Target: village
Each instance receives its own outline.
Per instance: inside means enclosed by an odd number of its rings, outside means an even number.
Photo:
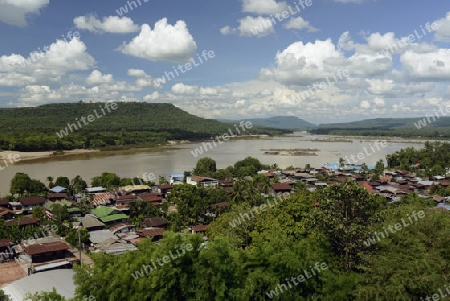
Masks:
[[[130,219],[130,208],[139,204],[150,204],[159,210],[165,207],[168,215],[178,211],[177,206],[168,201],[172,189],[178,185],[190,185],[215,190],[223,190],[227,195],[232,194],[237,181],[253,180],[250,176],[239,179],[218,180],[210,177],[181,174],[171,174],[168,183],[149,185],[128,185],[109,190],[104,187],[86,187],[83,192],[70,197],[67,187],[56,186],[49,189],[46,196],[23,197],[14,202],[0,198],[0,217],[5,228],[24,228],[29,226],[40,227],[34,229],[43,229],[39,235],[35,235],[16,244],[10,239],[0,239],[0,268],[15,269],[20,272],[10,274],[12,279],[0,279],[4,285],[28,275],[50,270],[71,268],[74,263],[92,264],[88,254],[101,252],[105,254],[118,255],[138,250],[138,243],[144,239],[149,239],[156,244],[163,238],[164,234],[170,227],[169,219],[158,216],[144,216],[138,225]],[[438,188],[446,188],[450,186],[450,179],[443,175],[421,178],[410,172],[402,170],[386,171],[376,180],[370,180],[364,173],[364,165],[352,165],[333,163],[327,163],[323,167],[313,168],[308,165],[304,168],[259,170],[257,176],[265,178],[270,185],[266,188],[259,187],[259,193],[266,199],[288,194],[295,194],[297,189],[305,189],[312,191],[331,185],[348,181],[357,182],[372,194],[380,195],[390,202],[399,202],[404,195],[415,194],[425,199],[433,200],[438,208],[450,210],[450,205],[446,204],[447,198],[431,193]],[[208,239],[206,231],[210,221],[226,211],[229,206],[229,202],[220,202],[207,205],[203,214],[209,218],[198,221],[181,230],[181,232],[202,235],[206,245]],[[72,245],[57,234],[56,226],[52,222],[55,205],[66,207],[69,216],[70,226],[78,232],[78,243]],[[46,212],[43,218],[33,217],[32,213],[38,206]],[[88,200],[88,211],[83,214],[80,205],[81,200]],[[79,230],[85,231],[89,236],[82,241]],[[319,199],[316,205],[321,205]]]

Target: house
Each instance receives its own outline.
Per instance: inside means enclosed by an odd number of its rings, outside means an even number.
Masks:
[[[161,194],[162,197],[166,198],[167,196],[170,192],[172,188],[172,185],[170,184],[158,184],[160,185],[155,185],[155,191],[160,194]]]
[[[49,193],[47,197],[48,200],[52,202],[63,200],[67,199],[67,193]]]
[[[7,209],[12,209],[11,205],[10,205],[8,200],[0,198],[0,207],[9,208]]]
[[[4,226],[8,227],[18,225],[20,229],[20,227],[24,227],[30,225],[32,225],[39,226],[40,222],[40,218],[24,218],[20,219],[16,219],[7,221],[4,223]]]
[[[15,256],[15,250],[16,249],[12,248],[14,244],[13,243],[10,239],[5,239],[0,239],[0,262],[4,262],[4,261],[9,259]]]
[[[102,252],[106,254],[113,255],[120,255],[130,251],[136,251],[138,250],[136,246],[130,243],[125,242],[124,240],[118,239],[109,239],[97,245],[96,244],[96,248]]]
[[[102,187],[89,187],[91,188],[86,188],[85,191],[90,194],[92,194],[103,193],[107,191],[107,189]]]
[[[137,200],[136,196],[133,194],[129,194],[131,195],[126,195],[116,196],[115,200],[116,206],[129,206],[129,203]]]
[[[111,204],[114,199],[114,195],[112,193],[106,192],[101,192],[103,193],[98,193],[94,194],[92,199],[90,201],[91,204],[95,206],[102,206],[106,205]]]
[[[143,227],[147,228],[148,227],[157,228],[161,228],[166,229],[168,225],[168,221],[165,219],[158,217],[153,217],[151,218],[144,218],[143,225]]]
[[[21,214],[23,213],[22,206],[20,202],[9,202],[9,205],[12,209],[15,214]]]
[[[80,225],[82,226],[90,232],[92,231],[101,230],[105,228],[105,224],[104,224],[97,219],[97,218],[90,215],[85,215],[81,220]]]
[[[227,202],[221,202],[217,203],[209,205],[206,211],[205,216],[211,217],[215,218],[218,215],[222,213],[229,207],[229,203]]]
[[[119,188],[119,190],[124,192],[127,194],[135,193],[137,194],[151,191],[151,187],[147,185],[129,185]]]
[[[44,238],[42,239],[37,239],[36,242],[30,245],[26,245],[20,246],[22,250],[20,253],[21,260],[28,263],[29,270],[29,274],[32,273],[53,269],[60,267],[71,267],[74,262],[79,261],[69,250],[69,245],[59,239],[51,238]]]
[[[194,176],[192,177],[187,177],[187,184],[198,186],[209,187],[217,187],[218,185],[218,181],[215,179],[207,177]]]
[[[27,212],[31,213],[34,207],[43,207],[44,203],[45,205],[46,199],[43,197],[26,197],[24,198],[20,198],[19,201],[22,207],[22,210]]]
[[[179,174],[171,174],[170,177],[170,185],[176,185],[183,184],[184,182],[184,174],[177,173]]]
[[[371,194],[375,194],[376,192],[372,185],[371,185],[367,182],[363,182],[362,184],[365,189],[366,187],[366,191],[367,189]]]
[[[200,234],[200,233],[204,234],[209,226],[210,225],[194,225],[196,226],[191,226],[190,229],[192,234]]]
[[[143,201],[152,203],[154,205],[161,205],[163,200],[161,197],[156,194],[142,194],[138,196],[138,200],[139,199]]]
[[[109,228],[109,231],[115,235],[126,233],[134,232],[136,228],[136,226],[132,224],[128,223],[119,223],[121,224],[117,224]]]
[[[164,231],[165,233],[165,229],[161,228],[150,228],[152,229],[147,229],[137,230],[136,233],[137,234],[141,237],[145,238],[149,238],[153,241],[157,241],[161,239],[163,236]]]
[[[219,180],[218,183],[220,187],[224,189],[228,192],[232,190],[234,183],[234,181],[232,180]]]
[[[278,194],[279,193],[292,192],[293,188],[288,184],[284,183],[274,183],[270,185],[272,186],[271,187],[272,193]]]
[[[48,190],[52,193],[65,193],[67,192],[67,188],[60,186],[54,186],[56,187],[52,187],[52,188]]]
[[[128,220],[128,216],[115,209],[116,208],[101,206],[96,207],[96,208],[91,210],[92,213],[103,223],[108,226],[113,226],[114,224],[127,222],[126,221]]]
[[[46,215],[49,219],[53,219],[53,214],[54,206],[57,205],[63,206],[67,208],[67,211],[71,217],[81,217],[81,210],[70,202],[66,200],[60,200],[62,201],[48,202],[43,206],[46,210]]]

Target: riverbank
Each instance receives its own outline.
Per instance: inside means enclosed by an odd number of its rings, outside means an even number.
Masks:
[[[73,150],[68,150],[61,153],[56,154],[55,155],[53,151],[33,152],[7,151],[0,151],[0,161],[5,160],[14,156],[19,155],[20,157],[20,161],[29,161],[41,159],[46,158],[59,157],[63,157],[77,155],[82,154],[99,152],[99,150],[85,149],[75,149]]]

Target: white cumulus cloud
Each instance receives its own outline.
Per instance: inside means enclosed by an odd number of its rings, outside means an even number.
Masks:
[[[195,54],[197,47],[196,43],[188,30],[185,22],[181,20],[178,21],[173,25],[167,23],[167,18],[164,18],[155,23],[153,31],[148,24],[142,24],[140,33],[131,42],[120,47],[119,49],[122,53],[142,58],[153,61],[186,62]]]
[[[128,33],[135,32],[139,31],[139,26],[133,22],[133,20],[127,17],[123,17],[113,16],[105,17],[100,21],[96,16],[90,15],[88,16],[81,16],[74,18],[73,23],[77,28],[86,30],[97,33]]]
[[[268,15],[273,14],[280,13],[288,10],[288,5],[284,2],[278,2],[274,0],[243,0],[243,4],[242,9],[243,12],[258,14],[264,14]]]
[[[105,74],[103,75],[100,71],[96,70],[95,70],[88,76],[90,77],[86,78],[86,83],[90,85],[107,84],[111,83],[114,81],[113,76],[112,74]]]

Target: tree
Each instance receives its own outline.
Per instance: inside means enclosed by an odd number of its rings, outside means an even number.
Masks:
[[[339,160],[338,164],[339,162],[339,167],[341,167],[341,168],[345,166],[346,162],[346,160],[341,157],[340,156]]]
[[[40,194],[45,193],[47,192],[47,188],[44,183],[43,183],[38,180],[32,179],[29,185],[29,193],[32,194]]]
[[[166,178],[162,175],[159,175],[159,179],[158,182],[160,185],[165,184],[169,183],[168,182]]]
[[[84,228],[78,229],[71,227],[69,230],[65,239],[68,243],[75,247],[79,248],[79,237],[78,232],[80,232],[81,243],[87,243],[89,240],[90,236],[89,231]]]
[[[262,169],[262,165],[258,159],[248,156],[250,157],[247,157],[243,160],[237,161],[234,165],[234,175],[238,177],[252,176],[256,174],[258,171]]]
[[[70,184],[70,181],[68,177],[57,177],[56,181],[54,185],[56,186],[60,186],[66,188],[68,188]]]
[[[115,188],[120,186],[120,177],[116,175],[118,174],[112,173],[108,173],[104,172],[101,176],[97,176],[93,178],[92,179],[91,185],[94,186],[100,186],[109,189]]]
[[[450,264],[448,250],[450,242],[450,214],[437,210],[425,209],[420,199],[416,197],[410,200],[408,204],[388,209],[382,212],[385,219],[383,223],[375,224],[369,229],[375,239],[373,244],[362,255],[363,261],[359,267],[363,276],[358,282],[358,287],[355,291],[355,297],[359,300],[432,300],[426,296],[431,296],[447,287],[450,274]],[[397,224],[403,225],[401,229],[392,227]]]
[[[12,301],[12,300],[9,295],[6,295],[3,290],[0,290],[0,301]]]
[[[23,300],[28,301],[26,300],[35,301],[67,301],[67,299],[63,296],[58,293],[55,288],[50,292],[39,292],[32,294],[28,293]]]
[[[204,176],[213,177],[215,172],[216,172],[216,161],[209,157],[206,157],[199,159],[196,164],[196,166],[193,171],[193,174],[199,176]]]
[[[49,176],[45,179],[49,182],[48,184],[48,188],[50,189],[54,187],[55,186],[53,182],[54,178],[51,176]]]
[[[384,175],[384,163],[382,159],[380,159],[380,160],[376,162],[375,168],[375,172],[379,175]]]
[[[38,218],[43,219],[45,215],[45,211],[42,207],[38,206],[37,206],[33,208],[32,215],[34,218]]]
[[[360,262],[360,258],[359,253],[365,249],[363,242],[368,237],[368,226],[374,223],[380,218],[379,213],[386,205],[386,200],[379,196],[372,195],[362,186],[354,182],[343,182],[345,183],[331,185],[323,189],[318,190],[311,196],[318,200],[318,205],[310,217],[310,226],[312,231],[317,230],[322,233],[327,237],[337,256],[341,258],[344,269],[348,271],[354,269]]]
[[[10,189],[10,193],[14,195],[15,194],[19,194],[19,196],[23,196],[24,192],[28,190],[31,184],[31,179],[27,174],[18,172],[20,173],[16,173],[16,174],[11,181]]]
[[[71,184],[73,191],[73,192],[78,193],[82,193],[87,187],[87,183],[83,180],[81,176],[77,175],[76,177],[71,180]]]

